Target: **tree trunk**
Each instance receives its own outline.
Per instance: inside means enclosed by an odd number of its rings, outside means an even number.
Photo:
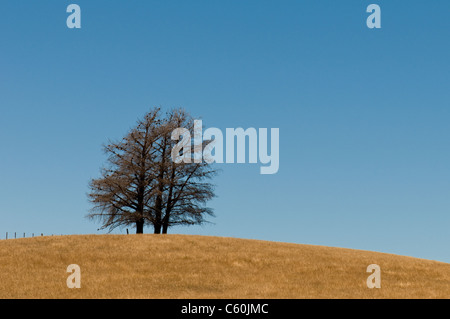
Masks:
[[[154,224],[154,234],[160,234],[161,232],[161,225],[157,224]]]
[[[136,234],[143,234],[144,224],[144,220],[143,218],[136,221]]]
[[[162,232],[163,234],[167,234],[168,228],[169,227],[170,213],[169,211],[166,211],[166,213],[163,219],[162,224],[162,228],[163,226]]]

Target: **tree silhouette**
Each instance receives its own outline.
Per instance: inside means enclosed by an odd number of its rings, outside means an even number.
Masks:
[[[115,228],[130,225],[135,226],[137,233],[144,233],[144,225],[153,225],[155,234],[167,233],[169,227],[176,225],[191,225],[204,223],[206,215],[214,216],[212,209],[206,206],[207,201],[214,197],[214,187],[209,181],[217,172],[207,162],[196,163],[174,162],[171,156],[172,150],[177,142],[171,139],[172,132],[177,128],[185,128],[192,131],[194,127],[192,117],[185,111],[181,109],[173,109],[162,116],[160,108],[155,108],[146,114],[143,119],[137,121],[137,125],[129,131],[121,141],[111,142],[104,146],[104,151],[108,155],[107,164],[101,171],[101,177],[90,181],[90,191],[88,195],[93,207],[87,217],[91,219],[98,219],[102,224],[102,229],[107,228],[111,231]],[[191,156],[199,156],[193,152]]]

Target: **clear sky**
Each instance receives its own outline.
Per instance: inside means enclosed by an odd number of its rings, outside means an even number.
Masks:
[[[98,224],[84,218],[90,207],[86,194],[89,180],[97,176],[106,159],[100,146],[108,140],[120,138],[153,106],[186,108],[193,116],[202,118],[205,125],[221,128],[280,128],[280,169],[276,175],[259,175],[259,164],[221,164],[222,173],[215,179],[217,198],[210,202],[217,216],[211,225],[173,228],[168,232],[249,238],[372,250],[450,262],[450,1],[321,0],[317,1],[161,1],[51,0],[33,1],[1,0],[0,5],[0,164],[0,239],[7,233],[82,234],[97,233]],[[366,8],[371,3],[380,4],[383,28],[375,30],[366,27]],[[77,3],[82,9],[82,29],[67,29],[66,6]]]

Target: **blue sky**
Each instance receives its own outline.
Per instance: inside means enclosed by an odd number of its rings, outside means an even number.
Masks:
[[[84,218],[90,207],[86,196],[89,179],[98,176],[105,159],[100,146],[108,140],[120,138],[152,106],[185,108],[206,125],[221,128],[274,127],[280,129],[280,171],[274,175],[259,175],[259,164],[222,164],[222,172],[215,180],[217,198],[210,202],[217,216],[211,225],[173,228],[171,232],[261,239],[379,251],[449,262],[450,224],[450,62],[450,2],[446,1],[137,1],[27,1],[5,0],[0,3],[0,140],[1,144],[0,177],[0,239],[8,233],[82,234],[97,233],[99,225]],[[71,2],[80,5],[82,12],[82,28],[77,30],[66,28],[66,8]],[[379,4],[382,11],[382,29],[368,30],[366,7],[371,3]]]

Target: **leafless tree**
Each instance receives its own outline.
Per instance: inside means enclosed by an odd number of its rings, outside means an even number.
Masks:
[[[212,209],[206,206],[207,202],[214,197],[214,187],[209,181],[218,172],[205,162],[197,163],[175,163],[171,156],[172,149],[178,141],[171,140],[171,135],[174,129],[181,127],[192,130],[194,126],[192,117],[185,111],[181,109],[174,109],[162,115],[160,108],[155,108],[144,116],[130,132],[119,142],[111,142],[104,146],[104,151],[108,155],[106,167],[102,168],[100,178],[91,180],[89,198],[94,205],[87,217],[101,221],[102,227],[111,230],[117,227],[132,225],[136,227],[136,233],[143,233],[145,225],[153,225],[155,234],[167,233],[168,227],[176,225],[190,225],[204,223],[206,215],[214,216]],[[192,156],[197,156],[193,151]]]

